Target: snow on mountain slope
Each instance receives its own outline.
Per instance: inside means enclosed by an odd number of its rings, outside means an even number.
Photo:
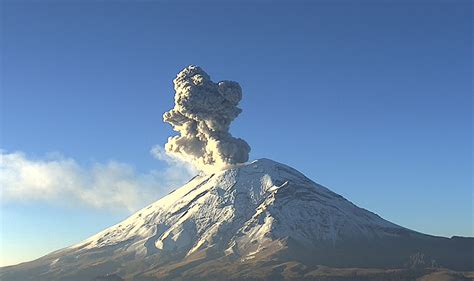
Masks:
[[[244,280],[248,279],[275,280],[274,274],[281,276],[298,276],[302,278],[320,265],[339,267],[373,267],[378,268],[427,267],[438,265],[457,270],[474,270],[474,240],[470,238],[447,238],[430,236],[407,229],[387,221],[375,214],[356,206],[341,196],[312,181],[294,169],[268,159],[262,159],[209,175],[196,176],[185,185],[119,223],[71,247],[57,251],[31,262],[0,269],[0,281],[52,280],[71,281],[95,280],[98,275],[114,274],[127,280]],[[277,268],[290,266],[296,270],[286,273]]]
[[[184,251],[188,254],[207,247],[225,248],[226,253],[235,253],[245,251],[268,240],[289,237],[310,246],[321,241],[328,241],[334,243],[347,237],[362,237],[368,239],[385,235],[392,235],[403,228],[391,223],[368,211],[357,207],[342,197],[313,182],[294,169],[267,159],[262,159],[239,167],[222,171],[212,175],[197,176],[185,185],[136,213],[124,221],[103,231],[81,243],[72,247],[88,249],[104,247],[124,243],[128,244],[127,251],[134,251],[138,255],[144,255],[165,250]]]

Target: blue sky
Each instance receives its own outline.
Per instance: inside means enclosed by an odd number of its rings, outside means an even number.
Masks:
[[[243,88],[242,113],[232,125],[232,135],[243,138],[252,146],[251,159],[267,157],[295,167],[317,182],[393,222],[429,234],[448,236],[456,235],[473,236],[472,150],[472,4],[467,1],[414,1],[400,2],[382,1],[290,3],[271,2],[187,3],[170,4],[165,1],[78,2],[2,1],[1,76],[1,147],[3,155],[12,155],[28,165],[85,177],[80,183],[97,182],[89,173],[103,169],[112,177],[122,171],[131,171],[128,180],[139,189],[158,170],[166,178],[174,167],[153,157],[149,150],[155,145],[163,145],[172,133],[171,127],[161,122],[161,115],[173,106],[172,78],[188,64],[200,65],[215,80],[236,80]],[[53,250],[73,244],[125,218],[131,210],[119,204],[114,208],[107,202],[70,204],[83,195],[73,190],[64,192],[57,186],[52,196],[34,192],[1,199],[1,264],[9,264],[34,258]],[[133,206],[141,206],[165,194],[169,181],[159,178],[160,190],[149,190]]]

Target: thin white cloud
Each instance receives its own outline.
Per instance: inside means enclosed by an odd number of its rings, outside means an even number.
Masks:
[[[158,156],[158,151],[164,151],[156,146],[151,151],[154,156],[161,160],[166,161],[167,167],[162,170],[152,170],[146,173],[137,173],[131,165],[114,161],[110,161],[106,163],[96,163],[87,167],[81,166],[73,159],[57,155],[45,157],[44,159],[32,159],[22,152],[7,153],[0,150],[0,197],[3,202],[27,202],[40,201],[54,204],[84,206],[101,209],[122,210],[134,211],[156,200],[166,194],[172,189],[178,187],[195,175],[195,171],[185,164],[164,155]]]

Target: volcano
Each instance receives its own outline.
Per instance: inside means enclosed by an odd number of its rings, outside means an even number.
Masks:
[[[474,239],[459,237],[446,238],[423,234],[392,223],[369,211],[359,207],[325,187],[314,182],[293,168],[268,159],[261,159],[209,175],[199,175],[161,199],[137,212],[125,220],[95,235],[76,245],[49,254],[36,260],[0,269],[0,279],[4,281],[79,280],[270,280],[393,280],[382,276],[398,276],[396,280],[413,280],[410,274],[421,276],[445,267],[449,272],[474,270]]]

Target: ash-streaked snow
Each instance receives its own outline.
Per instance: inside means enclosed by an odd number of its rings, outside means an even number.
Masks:
[[[270,240],[290,237],[309,246],[322,241],[333,243],[346,238],[363,237],[369,239],[379,236],[392,235],[401,227],[391,223],[370,212],[360,208],[324,187],[313,182],[292,168],[267,159],[261,159],[248,164],[218,172],[214,174],[197,176],[182,187],[136,213],[124,221],[103,231],[72,248],[81,248],[88,249],[104,247],[126,242],[126,251],[132,251],[142,255],[152,252],[166,250],[185,251],[188,255],[200,249],[211,247],[225,248],[227,253],[239,253],[255,251],[252,245],[259,245]]]
[[[296,272],[279,271],[278,276],[298,276],[302,278],[321,265],[337,267],[387,268],[428,267],[435,265],[457,270],[474,270],[472,251],[474,247],[474,240],[470,238],[447,238],[430,236],[407,229],[387,221],[375,214],[356,206],[341,196],[314,182],[290,167],[267,159],[261,159],[251,163],[243,164],[208,175],[201,174],[161,199],[137,212],[125,220],[95,235],[76,245],[52,253],[34,261],[0,270],[0,281],[76,281],[93,280],[100,275],[122,276],[126,281],[162,280],[274,280],[276,269],[292,265]]]

